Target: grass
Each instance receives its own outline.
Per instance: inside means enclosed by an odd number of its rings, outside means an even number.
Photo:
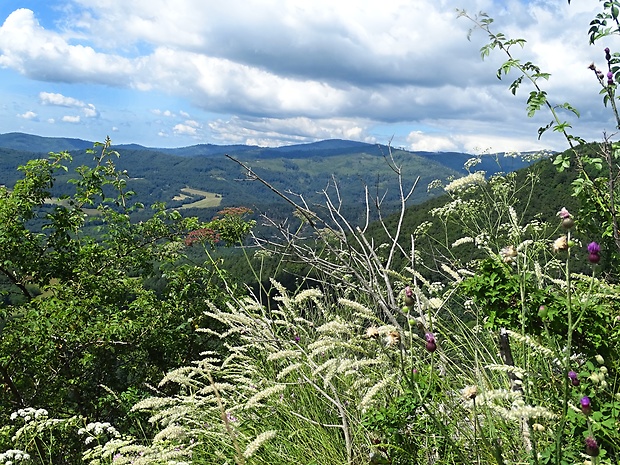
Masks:
[[[186,187],[186,188],[181,189],[181,194],[173,198],[173,200],[183,200],[194,197],[203,197],[202,199],[191,203],[182,205],[179,209],[202,208],[211,208],[220,206],[222,199],[222,195],[220,194]]]

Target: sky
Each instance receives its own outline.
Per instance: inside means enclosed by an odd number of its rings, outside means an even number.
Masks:
[[[507,0],[173,0],[1,0],[0,5],[0,133],[15,132],[100,141],[109,136],[116,144],[135,143],[151,147],[179,147],[203,143],[279,146],[336,138],[391,145],[415,151],[462,151],[471,153],[566,149],[566,141],[556,133],[547,133],[538,141],[537,129],[552,120],[548,112],[528,119],[524,104],[531,89],[524,85],[514,97],[507,88],[517,74],[498,80],[495,73],[506,57],[497,52],[482,61],[479,50],[488,40],[480,29],[467,38],[472,22],[456,16],[457,7],[473,15],[483,10],[494,19],[494,31],[528,41],[523,49],[513,48],[516,58],[535,63],[552,77],[542,84],[553,104],[568,102],[581,112],[578,119],[565,114],[576,134],[588,140],[599,140],[615,131],[613,116],[602,104],[601,87],[588,65],[605,66],[603,47],[620,48],[620,38],[613,37],[588,45],[589,23],[603,5],[595,0]]]

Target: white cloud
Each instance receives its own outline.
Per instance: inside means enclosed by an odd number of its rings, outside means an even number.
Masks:
[[[173,131],[175,134],[182,135],[192,135],[190,136],[196,135],[197,131],[197,128],[193,126],[185,124],[178,124],[173,127]]]
[[[80,123],[81,121],[81,117],[78,115],[74,116],[70,115],[64,115],[61,120],[64,122],[71,123]]]
[[[26,111],[25,113],[21,114],[20,114],[17,116],[24,119],[33,120],[38,120],[38,114],[32,111]]]
[[[83,102],[73,98],[64,96],[64,95],[58,93],[40,92],[39,94],[39,98],[42,104],[47,105],[53,105],[67,107],[83,107],[87,105]]]
[[[430,152],[451,151],[458,151],[461,147],[449,136],[442,136],[427,134],[421,131],[413,131],[408,135],[407,140],[409,145],[408,149],[412,151],[426,151]]]
[[[414,131],[394,143],[438,150],[471,147],[476,138],[498,144],[517,143],[521,146],[556,143],[556,139],[544,137],[541,144],[535,138],[539,122],[525,119],[524,101],[530,89],[524,86],[515,99],[506,88],[515,75],[498,82],[494,70],[506,59],[496,52],[483,63],[477,49],[486,42],[485,34],[477,30],[469,43],[465,37],[472,23],[457,17],[449,0],[371,0],[355,4],[325,0],[302,2],[274,0],[230,0],[226,3],[200,0],[176,0],[172,9],[168,0],[68,0],[70,6],[49,24],[63,24],[61,31],[43,27],[32,10],[21,8],[10,14],[0,28],[0,65],[39,81],[109,86],[167,96],[161,107],[181,108],[193,104],[192,117],[186,111],[150,110],[157,117],[177,118],[171,133],[199,137],[209,135],[221,142],[258,142],[273,145],[333,137],[367,140],[377,137],[373,127],[410,124]],[[598,137],[609,118],[600,111],[597,84],[586,67],[593,59],[603,66],[602,52],[587,47],[586,26],[600,7],[599,3],[570,5],[566,2],[461,0],[462,7],[472,11],[487,10],[495,19],[496,31],[530,40],[524,50],[515,50],[519,57],[532,61],[555,75],[545,87],[554,103],[571,102],[584,112],[578,131],[587,138]],[[40,103],[79,109],[83,118],[100,116],[94,104],[58,94],[42,92]],[[416,132],[422,125],[433,130]],[[175,98],[186,100],[176,107]]]
[[[39,97],[41,104],[48,105],[82,109],[84,116],[88,118],[95,118],[99,116],[99,113],[96,108],[95,105],[78,100],[74,98],[65,96],[59,93],[40,92]]]
[[[150,111],[157,116],[173,117],[177,116],[172,112],[170,110],[166,110],[154,109]]]
[[[234,117],[228,120],[217,120],[209,122],[209,127],[214,139],[223,144],[242,144],[266,146],[276,146],[310,142],[326,139],[345,139],[360,140],[370,143],[376,142],[375,138],[363,135],[368,131],[369,122],[364,122],[354,119],[337,118],[331,119],[314,119],[303,117],[278,119],[274,118],[263,118],[243,119]]]
[[[98,112],[93,104],[87,104],[83,109],[84,116],[88,118],[92,118],[100,116]]]

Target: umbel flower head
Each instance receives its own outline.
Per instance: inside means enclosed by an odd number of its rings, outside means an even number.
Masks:
[[[500,255],[505,263],[509,263],[512,262],[517,255],[517,250],[512,244],[501,249],[500,254]]]
[[[387,346],[395,346],[399,345],[401,338],[400,333],[397,331],[390,331],[386,336],[385,341]]]

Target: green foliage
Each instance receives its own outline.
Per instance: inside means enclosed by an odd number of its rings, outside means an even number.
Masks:
[[[517,328],[524,326],[529,334],[540,327],[541,321],[537,313],[532,310],[537,309],[549,299],[547,290],[540,288],[532,275],[527,274],[521,275],[514,273],[510,266],[494,258],[488,258],[481,261],[477,267],[475,275],[464,280],[461,284],[464,294],[473,298],[477,306],[483,309],[487,317],[484,322],[485,326],[497,331],[501,327]],[[529,309],[524,316],[522,310],[523,306]],[[524,296],[526,301],[521,301]]]
[[[96,146],[94,167],[79,166],[70,182],[74,191],[50,208],[45,205],[51,198],[58,174],[68,171],[63,163],[72,159],[68,153],[51,154],[48,159],[31,160],[19,169],[24,175],[12,188],[0,188],[0,255],[6,257],[0,267],[5,284],[2,290],[8,297],[19,293],[22,298],[6,300],[0,311],[0,382],[3,386],[0,417],[5,425],[14,410],[43,406],[55,417],[86,416],[92,421],[115,421],[118,427],[144,434],[150,428],[129,411],[134,402],[147,394],[145,383],[154,383],[165,372],[193,360],[209,343],[208,338],[195,332],[196,324],[206,322],[202,306],[188,305],[188,298],[212,298],[224,295],[212,276],[221,276],[222,271],[208,264],[200,268],[202,289],[192,293],[180,292],[176,283],[183,268],[169,276],[170,286],[167,298],[160,298],[146,286],[147,279],[159,270],[174,268],[185,258],[187,234],[199,229],[216,231],[224,241],[241,242],[254,224],[244,221],[239,211],[230,212],[208,224],[193,218],[185,218],[161,205],[154,206],[151,216],[143,221],[133,222],[130,214],[143,208],[139,203],[131,203],[132,192],[126,188],[127,173],[118,170],[112,160],[119,155],[111,149],[109,140]],[[41,460],[57,463],[74,463],[81,450],[78,443],[63,439],[54,432],[57,443],[45,445],[50,449]],[[28,448],[33,447],[38,455],[42,454],[39,436],[35,442],[27,441]],[[97,216],[85,215],[86,207],[96,209]]]
[[[511,54],[526,42],[491,31],[492,18],[482,14],[470,20],[489,35],[482,54],[501,49],[509,58],[498,70],[499,79],[515,71],[519,74],[508,88],[514,94],[527,82],[532,86],[525,106],[529,117],[547,108],[553,119],[538,135],[550,129],[563,133],[572,149],[520,173],[489,176],[471,169],[481,160],[467,160],[467,176],[433,184],[445,193],[422,208],[408,210],[416,184],[391,150],[384,159],[397,180],[399,212],[387,219],[380,202],[370,202],[364,228],[345,216],[339,191],[323,190],[324,206],[316,209],[304,197],[285,194],[244,163],[239,165],[295,210],[299,220],[292,223],[271,222],[280,238],[259,239],[249,248],[243,241],[254,225],[246,208],[226,208],[206,223],[156,204],[148,214],[130,193],[127,174],[117,168],[109,140],[99,147],[93,163],[79,167],[68,184],[68,153],[26,163],[14,187],[0,189],[0,272],[7,293],[0,320],[0,382],[2,386],[0,445],[8,451],[2,461],[29,456],[34,463],[280,464],[523,463],[556,465],[583,462],[610,465],[620,460],[620,396],[618,385],[620,342],[620,302],[613,248],[619,236],[616,221],[616,160],[620,150],[613,141],[589,145],[567,132],[571,124],[558,118],[560,110],[580,115],[569,103],[554,105],[541,85],[550,75]],[[608,18],[617,22],[616,2],[605,2],[593,37],[615,32],[600,29]],[[257,283],[239,282],[238,268],[244,259]],[[61,178],[66,197],[51,206],[45,206]],[[601,80],[609,106],[615,111],[615,84]],[[286,287],[273,278],[285,268],[297,281]],[[604,246],[584,250],[593,237]],[[223,250],[238,263],[228,268]],[[285,169],[297,171],[291,160]]]

